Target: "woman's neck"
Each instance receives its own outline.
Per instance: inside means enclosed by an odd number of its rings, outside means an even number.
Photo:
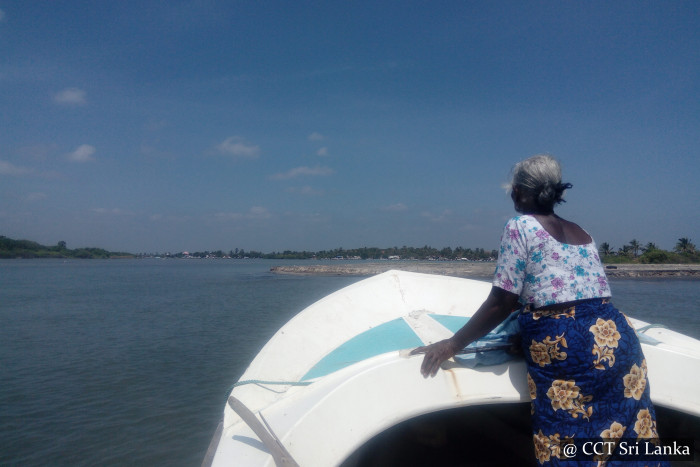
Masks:
[[[531,206],[521,206],[516,210],[520,213],[526,215],[552,216],[556,216],[554,213],[553,208],[544,208],[539,206],[535,206],[529,205]]]

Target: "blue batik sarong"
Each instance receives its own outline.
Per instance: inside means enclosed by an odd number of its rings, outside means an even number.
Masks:
[[[528,365],[527,377],[532,406],[532,423],[535,454],[540,465],[560,465],[572,467],[577,464],[562,454],[562,445],[580,440],[602,441],[650,439],[658,442],[655,412],[651,402],[646,363],[639,341],[631,324],[607,299],[590,299],[566,309],[534,310],[525,307],[518,318],[522,337],[522,349]],[[659,465],[658,461],[621,459],[616,452],[609,457],[606,453],[588,458],[576,457],[581,465],[597,465],[599,461],[608,461],[608,465],[620,464],[629,467],[636,465]]]

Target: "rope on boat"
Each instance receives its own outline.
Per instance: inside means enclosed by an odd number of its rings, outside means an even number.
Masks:
[[[652,345],[657,345],[662,342],[657,339],[646,334],[646,331],[653,328],[657,328],[670,329],[666,326],[661,324],[649,324],[635,330],[637,336],[640,342],[645,344]]]
[[[644,332],[650,329],[654,328],[658,328],[669,329],[666,325],[660,324],[649,324],[640,328],[636,329],[636,332],[641,333],[639,332]]]
[[[234,384],[232,388],[249,384],[268,385],[280,385],[303,386],[307,386],[313,383],[309,381],[300,381],[296,382],[292,381],[276,381],[260,380],[254,379],[252,380],[248,380],[240,381]]]
[[[273,391],[272,389],[264,386],[275,385],[305,386],[311,385],[314,382],[308,381],[276,381],[253,379],[251,380],[247,380],[239,381],[230,386],[226,392],[227,396],[231,393],[234,388],[245,385],[254,384],[268,390]]]

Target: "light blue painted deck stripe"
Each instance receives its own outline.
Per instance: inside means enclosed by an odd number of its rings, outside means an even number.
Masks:
[[[413,330],[402,318],[399,318],[382,324],[354,337],[337,348],[323,358],[302,377],[301,382],[324,376],[356,363],[381,354],[402,349],[413,348],[424,345],[420,339]],[[459,330],[467,321],[468,317],[431,314],[430,317],[434,319],[452,332]]]
[[[469,319],[469,317],[456,316],[446,315],[436,315],[432,314],[428,315],[435,320],[454,333],[463,327]]]
[[[422,346],[422,342],[402,317],[382,324],[354,337],[341,345],[322,359],[302,377],[301,382],[327,375],[350,365],[381,354],[397,350]]]

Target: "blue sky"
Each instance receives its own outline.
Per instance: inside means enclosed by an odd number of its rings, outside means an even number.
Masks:
[[[62,240],[70,247],[95,246],[131,252],[168,252],[243,248],[262,251],[427,245],[496,248],[504,221],[514,213],[508,196],[502,188],[514,163],[535,153],[551,153],[562,162],[565,180],[574,183],[559,214],[581,224],[598,240],[617,248],[633,239],[671,249],[680,236],[700,242],[700,72],[700,4],[696,1],[392,2],[68,1],[0,1],[0,235],[53,245]]]

